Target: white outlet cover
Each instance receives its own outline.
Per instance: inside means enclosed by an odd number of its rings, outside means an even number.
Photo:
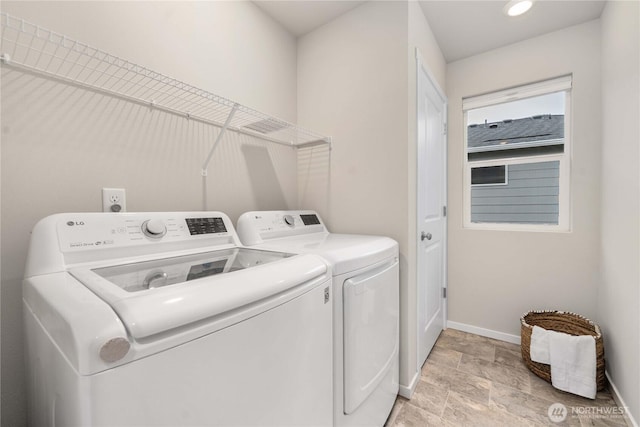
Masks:
[[[102,188],[102,200],[103,212],[126,212],[126,196],[125,189],[121,188]]]

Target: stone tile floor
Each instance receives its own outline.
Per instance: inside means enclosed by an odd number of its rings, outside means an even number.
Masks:
[[[627,426],[622,414],[625,409],[619,408],[608,389],[598,392],[595,401],[556,390],[548,383],[530,372],[522,360],[520,346],[451,329],[442,332],[422,369],[421,378],[413,396],[410,400],[398,397],[385,427],[466,426],[515,427],[524,426]],[[558,416],[552,421],[549,415],[549,406],[560,403],[567,409],[562,413],[562,407],[551,416]],[[563,413],[567,416],[561,420]]]

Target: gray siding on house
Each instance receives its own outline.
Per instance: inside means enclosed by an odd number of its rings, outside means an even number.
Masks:
[[[471,187],[471,221],[477,223],[519,223],[542,224],[558,224],[559,206],[559,161],[509,165],[507,173],[508,178],[507,185],[483,185]]]

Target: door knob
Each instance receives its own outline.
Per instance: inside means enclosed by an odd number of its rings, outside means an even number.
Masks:
[[[425,233],[423,230],[421,233],[421,241],[427,240],[431,240],[432,238],[432,234],[430,233]]]

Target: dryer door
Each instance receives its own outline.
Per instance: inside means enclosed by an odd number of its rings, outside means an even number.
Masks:
[[[377,387],[393,366],[398,357],[399,329],[399,276],[398,261],[395,259],[345,281],[343,289],[344,337],[344,412],[351,415]]]

